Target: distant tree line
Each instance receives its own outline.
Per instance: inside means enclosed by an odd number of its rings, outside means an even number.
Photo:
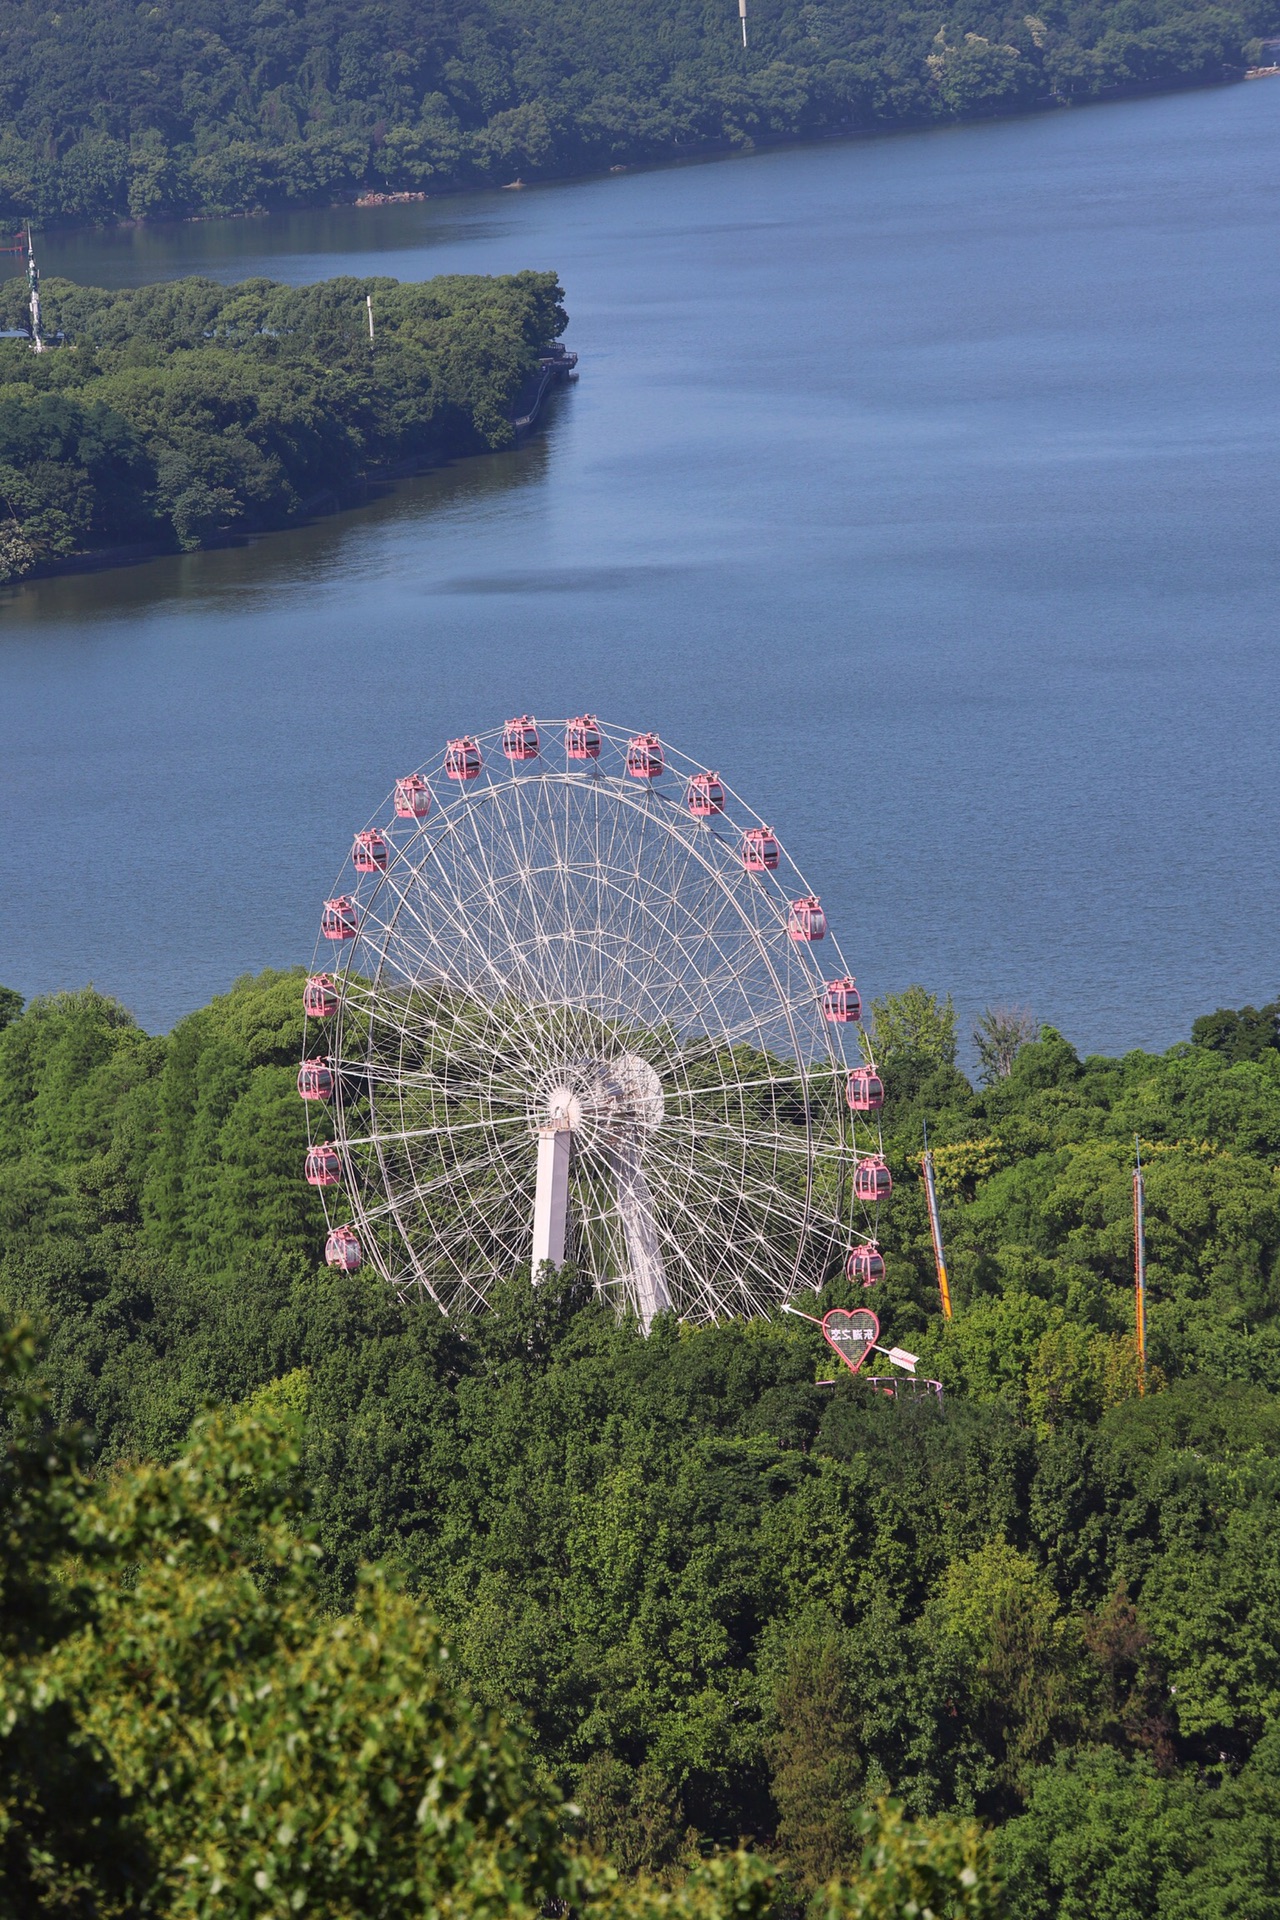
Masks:
[[[421,284],[345,278],[293,289],[260,278],[229,287],[198,278],[113,293],[51,278],[42,287],[45,330],[65,343],[37,356],[24,340],[0,340],[0,582],[80,552],[136,543],[191,549],[217,536],[279,526],[319,505],[338,503],[372,467],[421,464],[511,444],[514,405],[566,321],[555,274],[527,272],[503,277],[452,276]],[[0,282],[0,325],[26,325],[26,282]],[[366,298],[375,312],[375,340],[370,342]]]
[[[154,1038],[94,991],[32,1002],[0,993],[0,1316],[38,1330],[10,1341],[0,1632],[0,1913],[355,1913],[600,1910],[686,1920],[902,1920],[927,1910],[961,1920],[1274,1920],[1280,1897],[1280,1044],[1277,1004],[1210,1014],[1167,1053],[1081,1058],[1060,1033],[995,1008],[982,1019],[983,1086],[958,1071],[954,1009],[919,986],[873,1009],[895,1193],[882,1221],[888,1274],[869,1297],[833,1276],[826,1304],[870,1303],[946,1389],[944,1403],[892,1403],[851,1378],[831,1390],[817,1334],[794,1319],[693,1331],[660,1319],[647,1341],[564,1273],[538,1288],[515,1274],[482,1321],[458,1322],[317,1262],[324,1221],[302,1178],[300,975],[262,975]],[[1135,1132],[1147,1166],[1151,1356],[1140,1397],[1133,1336],[1131,1169]],[[956,1312],[941,1318],[918,1168],[922,1119],[934,1146]],[[418,1821],[408,1813],[432,1755],[441,1786]]]
[[[108,0],[61,0],[54,10],[0,0],[0,218],[84,223],[325,203],[363,190],[428,191],[554,174],[829,131],[919,125],[1098,98],[1135,89],[1203,84],[1243,69],[1257,36],[1280,28],[1277,0],[1210,5],[1187,0],[1066,0],[1030,13],[970,0],[951,8],[868,0],[752,0],[749,49],[742,51],[732,0],[629,0],[476,0],[462,11],[434,0],[174,0],[124,9]]]

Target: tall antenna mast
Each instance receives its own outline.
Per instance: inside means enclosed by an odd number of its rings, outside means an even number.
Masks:
[[[1140,1139],[1135,1135],[1135,1167],[1133,1178],[1135,1296],[1135,1321],[1138,1361],[1138,1395],[1145,1395],[1146,1375],[1146,1302],[1145,1193],[1140,1154]]]
[[[928,1216],[934,1252],[942,1310],[948,1320],[952,1319],[952,1306],[941,1231],[932,1153],[928,1147],[927,1134],[927,1123],[925,1123],[922,1171],[925,1187]]]
[[[747,45],[746,0],[738,0],[739,11],[741,23],[742,37],[742,44],[745,51]]]
[[[39,289],[39,273],[35,257],[31,228],[28,221],[26,231],[28,260],[27,271],[30,294],[29,301],[30,322],[33,350],[41,354],[45,349],[41,331],[41,319]]]

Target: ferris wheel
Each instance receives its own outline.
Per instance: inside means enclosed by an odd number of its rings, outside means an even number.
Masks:
[[[789,861],[776,833],[712,770],[673,752],[653,733],[629,733],[585,715],[552,724],[522,716],[493,731],[451,740],[432,762],[398,780],[382,812],[354,839],[348,866],[323,910],[315,969],[305,983],[306,1043],[298,1084],[310,1117],[305,1177],[326,1199],[329,1263],[350,1270],[369,1262],[401,1294],[422,1290],[447,1314],[483,1309],[495,1283],[571,1259],[603,1295],[648,1326],[663,1311],[697,1323],[766,1313],[840,1270],[872,1286],[885,1271],[875,1237],[876,1211],[892,1187],[877,1131],[884,1086],[857,1039],[862,1003],[816,897]]]

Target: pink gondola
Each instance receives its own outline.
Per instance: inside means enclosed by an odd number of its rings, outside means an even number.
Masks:
[[[363,873],[384,873],[388,867],[389,847],[385,838],[378,830],[367,830],[357,834],[353,843],[352,862],[356,871]]]
[[[661,775],[664,769],[664,755],[659,736],[651,731],[633,737],[629,742],[626,761],[627,776],[638,779],[653,779]]]
[[[329,1266],[349,1273],[359,1270],[363,1264],[363,1254],[359,1239],[349,1226],[340,1226],[331,1231],[326,1239],[325,1260]]]
[[[860,1021],[862,1008],[861,997],[853,977],[846,977],[827,983],[823,996],[823,1015],[827,1021],[837,1023],[850,1023]]]
[[[297,1076],[297,1090],[303,1101],[327,1101],[332,1098],[335,1084],[333,1071],[328,1062],[320,1057],[303,1061]]]
[[[846,1099],[850,1110],[856,1113],[866,1113],[878,1111],[883,1107],[885,1096],[884,1084],[873,1067],[858,1067],[849,1072],[846,1087]]]
[[[330,1188],[340,1183],[341,1165],[339,1156],[334,1148],[327,1146],[318,1146],[308,1149],[304,1163],[304,1177],[308,1185],[318,1188]]]
[[[502,752],[512,762],[524,762],[537,758],[540,751],[540,740],[536,725],[531,715],[523,715],[508,721],[503,730]]]
[[[748,829],[743,837],[741,856],[744,869],[748,872],[774,871],[778,866],[780,857],[779,845],[770,827]]]
[[[854,1174],[854,1193],[858,1199],[875,1203],[888,1198],[892,1190],[892,1178],[882,1156],[874,1155],[860,1160]]]
[[[462,782],[478,778],[482,768],[482,757],[476,741],[468,735],[448,742],[445,759],[445,771],[448,778]]]
[[[871,1240],[853,1247],[846,1258],[845,1271],[847,1279],[852,1282],[860,1282],[865,1288],[876,1284],[885,1276],[885,1263],[875,1240]]]
[[[690,813],[696,818],[705,818],[724,812],[725,802],[725,790],[718,774],[714,772],[702,772],[691,777],[686,796],[686,804]]]
[[[416,773],[396,780],[394,794],[394,810],[397,817],[405,819],[423,820],[429,816],[432,803],[432,797],[424,779]]]
[[[826,918],[817,895],[803,896],[792,903],[788,917],[787,930],[791,940],[798,942],[811,942],[824,939],[827,929]]]
[[[312,1019],[329,1019],[337,1012],[340,1002],[340,997],[333,977],[326,973],[308,977],[304,987],[303,1003],[305,1016]]]
[[[321,931],[324,938],[333,941],[343,941],[355,938],[359,930],[359,909],[348,895],[325,901],[322,914]]]
[[[594,716],[585,714],[569,720],[566,725],[565,740],[566,756],[572,760],[598,760],[601,750],[601,737],[598,722]]]

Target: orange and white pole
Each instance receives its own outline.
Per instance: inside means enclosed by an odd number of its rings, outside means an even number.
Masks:
[[[922,1170],[925,1187],[928,1214],[943,1314],[949,1321],[952,1317],[952,1306],[941,1231],[932,1153],[928,1148],[926,1132],[926,1143],[922,1161]]]

